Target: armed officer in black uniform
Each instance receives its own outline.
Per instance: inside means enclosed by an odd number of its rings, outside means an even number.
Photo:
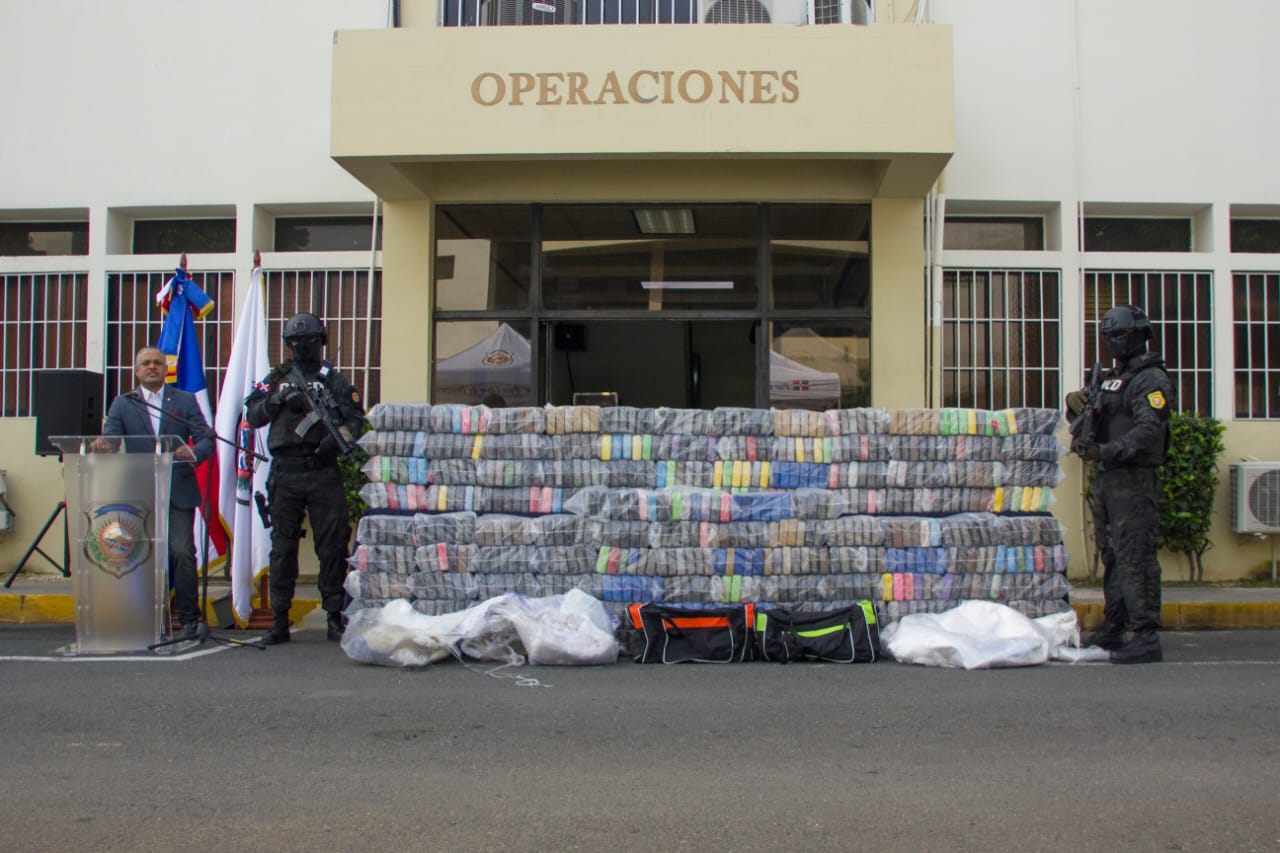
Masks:
[[[1137,306],[1119,306],[1107,312],[1099,327],[1116,367],[1103,375],[1094,396],[1092,413],[1086,411],[1091,402],[1085,389],[1067,396],[1068,418],[1072,421],[1091,415],[1093,435],[1077,434],[1070,449],[1085,459],[1098,462],[1092,510],[1104,568],[1104,624],[1086,639],[1086,643],[1108,649],[1113,663],[1142,663],[1163,659],[1157,631],[1160,626],[1161,569],[1157,559],[1158,505],[1161,494],[1160,469],[1168,449],[1173,387],[1161,356],[1147,351],[1152,328],[1145,312]],[[1125,642],[1126,625],[1132,628],[1132,638]]]
[[[337,462],[344,443],[349,446],[360,432],[363,412],[358,391],[322,355],[328,337],[323,323],[314,314],[300,313],[287,319],[282,334],[293,359],[272,371],[246,399],[247,421],[254,428],[270,424],[267,444],[273,460],[267,489],[272,521],[269,585],[274,624],[261,639],[268,645],[290,641],[289,614],[298,574],[298,550],[304,512],[310,518],[319,565],[318,586],[327,620],[327,639],[340,640],[343,630],[342,611],[350,532],[345,487]]]

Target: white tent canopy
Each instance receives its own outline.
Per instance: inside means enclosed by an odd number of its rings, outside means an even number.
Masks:
[[[473,346],[439,362],[436,367],[435,402],[479,404],[489,395],[499,394],[508,406],[529,405],[531,398],[531,350],[529,342],[507,324],[501,323],[495,331]]]

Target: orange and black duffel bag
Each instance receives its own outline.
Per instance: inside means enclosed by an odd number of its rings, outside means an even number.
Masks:
[[[635,603],[628,608],[631,624],[636,633],[633,644],[634,660],[638,663],[676,663],[689,661],[707,663],[732,663],[751,659],[752,650],[751,623],[754,616],[754,605],[739,604],[698,606],[694,605],[670,605],[654,603]]]

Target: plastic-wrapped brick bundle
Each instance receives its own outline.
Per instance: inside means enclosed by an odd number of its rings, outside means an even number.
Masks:
[[[547,457],[558,460],[592,460],[599,461],[599,436],[595,434],[577,433],[547,436]]]
[[[654,432],[661,434],[680,434],[692,436],[709,436],[713,434],[712,412],[706,410],[696,409],[683,409],[662,407],[655,410]]]
[[[510,488],[493,488],[485,489],[484,501],[488,512],[511,513],[547,514],[565,512],[565,500],[571,498],[575,490],[557,488],[549,486],[529,486]]]
[[[555,458],[551,448],[551,440],[548,436],[532,434],[509,434],[505,435],[477,435],[473,439],[469,456],[474,459],[499,459],[542,460]]]
[[[1057,409],[1035,408],[1016,408],[1009,411],[1012,421],[1017,427],[1009,433],[1051,435],[1056,432],[1062,420],[1062,412]]]
[[[419,460],[425,467],[426,473],[425,483],[455,486],[472,486],[480,484],[477,475],[477,463],[470,459],[452,458],[443,459]]]
[[[833,519],[848,513],[850,508],[841,491],[822,489],[805,489],[801,488],[789,493],[793,507],[792,514],[795,518],[810,520],[824,520]],[[773,494],[789,495],[787,492]]]
[[[602,433],[651,433],[655,431],[657,420],[655,409],[623,406],[600,407],[598,418],[598,431]]]
[[[531,524],[533,537],[532,544],[540,546],[566,546],[586,544],[586,522],[582,517],[571,514],[560,514],[539,515],[531,519]]]
[[[560,488],[573,488],[594,485],[608,485],[614,467],[598,461],[583,460],[536,461],[487,459],[475,462],[477,482],[483,486],[512,488],[510,487],[549,486]]]
[[[1056,549],[1061,546],[1030,545],[1002,545],[997,547],[996,570],[1011,574],[1053,572],[1057,570]]]
[[[649,523],[649,540],[645,547],[656,548],[703,547],[715,547],[706,545],[707,530],[719,527],[708,522],[688,521],[680,521],[668,523]]]
[[[416,570],[423,572],[457,572],[466,573],[472,571],[477,551],[476,545],[439,543],[423,545],[415,549],[414,557]]]
[[[893,458],[903,461],[967,461],[980,462],[999,461],[1003,456],[1005,439],[998,437],[956,435],[942,436],[896,435],[891,437],[891,453]]]
[[[709,576],[685,576],[681,577],[665,577],[660,579],[662,586],[662,596],[660,600],[669,603],[709,603],[715,600],[711,597],[713,577]]]
[[[833,424],[829,421],[824,412],[817,412],[806,410],[786,410],[774,409],[773,413],[773,435],[781,437],[823,437],[831,434]]]
[[[900,435],[914,435],[919,436],[938,435],[940,426],[940,415],[939,410],[931,409],[898,409],[889,411],[889,423],[888,430],[891,434]]]
[[[653,446],[654,436],[650,434],[630,433],[603,433],[597,437],[599,459],[606,462],[653,460]]]
[[[873,515],[859,514],[845,516],[824,521],[821,525],[823,544],[829,547],[854,547],[879,546],[884,543],[884,534],[883,519]]]
[[[822,527],[828,520],[814,520],[797,518],[769,522],[769,540],[771,545],[783,547],[818,547],[824,543],[824,532]]]
[[[951,487],[993,487],[1006,483],[1007,470],[1002,463],[981,461],[953,461],[944,463],[945,467],[945,485]]]
[[[476,449],[475,435],[455,435],[447,433],[419,433],[419,437],[413,446],[413,456],[424,456],[429,460],[444,459],[471,459],[471,452]]]
[[[712,486],[738,492],[754,489],[765,489],[770,488],[772,463],[728,460],[721,460],[714,463]]]
[[[712,462],[679,462],[668,460],[655,463],[653,487],[662,488],[677,486],[686,486],[698,488],[712,488],[717,467]]]
[[[558,595],[563,595],[573,590],[578,590],[598,599],[602,598],[602,578],[595,575],[566,575],[548,574],[540,577],[543,596]]]
[[[359,544],[348,561],[352,570],[362,572],[406,575],[417,569],[414,560],[415,547],[411,546]]]
[[[1047,462],[1058,462],[1067,449],[1053,434],[1019,434],[1001,438],[1001,458],[1005,460],[1023,460]]]
[[[458,544],[473,544],[475,540],[477,517],[473,512],[459,512],[457,513],[429,514],[424,513],[412,515],[414,541],[415,545],[432,545],[437,543]]]
[[[999,570],[998,563],[1000,554],[999,545],[969,545],[967,546],[954,546],[954,556],[953,569],[956,573],[967,574],[989,574]]]
[[[697,548],[672,548],[670,549],[648,549],[647,556],[652,562],[653,573],[660,576],[708,575],[713,573],[711,556],[713,550]]]
[[[538,575],[530,572],[512,572],[510,573],[476,575],[478,596],[482,600],[502,595],[508,592],[517,592],[528,597],[542,597],[543,593],[541,581]]]
[[[1004,465],[1006,478],[1004,482],[1011,485],[1055,487],[1061,480],[1063,473],[1057,462],[1049,462],[1025,460],[1008,460]]]
[[[713,574],[722,575],[761,575],[765,573],[765,554],[768,549],[746,548],[718,548],[711,550],[711,562]]]
[[[942,574],[950,570],[954,562],[954,549],[939,547],[908,547],[904,548],[885,548],[883,570],[888,573],[933,574]]]
[[[601,600],[606,602],[641,603],[664,600],[664,578],[627,575],[605,576],[599,578]]]
[[[607,485],[620,488],[654,488],[657,484],[657,467],[664,464],[650,461],[622,461],[609,463],[597,463],[605,466],[607,470]]]
[[[941,525],[939,519],[933,518],[904,516],[885,518],[881,522],[885,534],[884,543],[887,547],[898,548],[921,547],[935,547],[941,545]]]
[[[541,574],[576,575],[588,574],[596,570],[597,550],[581,543],[572,545],[560,545],[538,546],[533,549],[532,561],[529,566],[530,570]]]
[[[850,575],[865,574],[877,566],[869,558],[869,549],[865,547],[832,547],[827,549],[829,566],[832,574],[841,575]]]
[[[887,478],[889,487],[912,489],[933,489],[947,486],[947,463],[922,461],[901,461],[895,460],[888,463]]]
[[[833,417],[834,423],[832,434],[843,435],[862,435],[883,434],[888,432],[889,420],[889,412],[883,409],[865,408],[831,410],[826,414]]]
[[[617,547],[605,545],[600,547],[596,553],[593,569],[595,573],[605,575],[652,575],[656,574],[650,551],[646,548]]]
[[[554,435],[574,433],[599,433],[599,407],[591,406],[557,406],[547,405],[545,409],[545,430],[548,435]]]
[[[797,513],[792,501],[792,494],[785,492],[748,492],[731,495],[731,520],[754,521],[771,521],[794,517]],[[811,494],[816,494],[818,490],[808,490]],[[805,517],[823,517],[816,514]]]
[[[941,518],[938,522],[941,530],[941,544],[947,546],[960,546],[967,547],[996,545],[1005,543],[1004,530],[1001,518],[993,514],[985,513],[958,513]]]
[[[364,418],[374,431],[406,431],[410,432],[425,431],[429,428],[429,417],[431,406],[427,404],[379,403],[372,406]]]
[[[771,522],[755,521],[740,521],[724,524],[710,524],[717,532],[715,538],[719,547],[732,548],[758,548],[769,547],[772,543],[772,526]]]
[[[369,482],[388,482],[425,484],[428,480],[428,468],[426,460],[419,458],[378,455],[369,458],[361,468]]]
[[[765,573],[772,575],[825,575],[831,573],[828,548],[792,548],[776,547],[765,549]]]
[[[777,489],[828,488],[832,466],[828,464],[781,462],[774,462],[768,480],[770,486]]]
[[[718,407],[712,411],[712,431],[716,436],[737,435],[767,436],[773,433],[773,413],[768,410],[728,407]]]
[[[362,500],[371,511],[385,510],[390,511],[428,511],[427,503],[426,486],[385,483],[365,483],[361,488],[359,494]]]
[[[415,601],[430,600],[446,601],[455,604],[454,609],[462,609],[471,602],[478,600],[478,585],[476,576],[469,573],[429,571],[416,573],[409,578],[409,587],[411,596]]]
[[[1038,486],[1010,486],[997,488],[991,492],[989,504],[985,509],[998,513],[1027,513],[1048,512],[1053,502],[1053,493],[1051,488]]]
[[[475,544],[485,547],[531,546],[535,544],[533,523],[535,519],[524,516],[494,513],[478,516],[475,525],[474,538]]]
[[[742,435],[730,434],[718,436],[715,440],[715,455],[718,460],[773,461],[773,451],[776,439],[770,436],[760,435]]]
[[[603,486],[592,486],[576,490],[572,496],[565,499],[563,510],[573,514],[588,517],[603,516],[606,503],[615,491]]]
[[[828,460],[836,463],[849,462],[879,462],[888,461],[892,456],[892,437],[885,434],[855,434],[830,437],[824,444],[824,449],[829,447]]]
[[[583,519],[584,526],[583,531],[584,542],[598,548],[605,545],[617,547],[642,548],[649,547],[651,540],[651,522],[603,519],[578,516]]]
[[[767,458],[775,462],[811,462],[824,463],[833,461],[836,445],[829,437],[813,436],[776,436],[769,440],[768,454]]]
[[[417,544],[414,535],[414,518],[410,516],[377,515],[367,514],[359,519],[357,526],[357,540],[360,544],[411,547]]]
[[[490,408],[487,431],[492,434],[545,434],[545,414],[543,409],[539,407]]]
[[[857,462],[835,463],[828,466],[828,475],[827,488],[834,489],[861,488],[884,488],[888,483],[889,462]]]
[[[507,574],[528,571],[534,557],[533,546],[477,546],[472,561],[472,571],[478,574]]]
[[[469,435],[488,432],[491,415],[489,407],[457,404],[434,405],[429,414],[429,431],[436,433],[449,433]]]
[[[386,456],[419,457],[423,456],[423,443],[427,434],[419,431],[370,431],[363,434],[357,441],[358,446],[369,456]]]
[[[716,440],[710,436],[678,433],[666,434],[659,433],[652,436],[652,455],[655,460],[682,462],[714,462],[716,457]]]
[[[425,489],[425,500],[421,510],[429,512],[457,512],[462,511],[484,513],[492,511],[487,499],[490,490],[477,486],[428,485]]]
[[[1061,545],[1066,527],[1055,517],[1046,515],[1034,516],[993,516],[999,532],[999,543],[1010,545]]]

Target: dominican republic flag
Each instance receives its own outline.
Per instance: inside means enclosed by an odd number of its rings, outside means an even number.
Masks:
[[[238,623],[245,624],[252,613],[255,582],[269,569],[270,536],[256,509],[254,492],[265,494],[270,462],[256,460],[251,451],[266,456],[267,428],[251,429],[244,418],[244,400],[271,369],[268,353],[263,276],[261,267],[255,267],[239,321],[219,398],[216,431],[219,438],[217,451],[221,488],[217,501],[221,516],[228,522],[231,538],[232,603]]]
[[[166,353],[167,367],[166,382],[194,395],[207,422],[212,423],[212,414],[199,338],[193,321],[208,315],[215,307],[213,300],[190,278],[185,270],[179,268],[155,297],[162,313],[163,322],[157,348]],[[196,514],[194,529],[197,554],[203,553],[202,563],[204,570],[221,565],[225,559],[228,545],[225,525],[218,516],[216,506],[201,505],[201,512]],[[194,468],[201,495],[215,495],[219,494],[218,473],[212,456]],[[208,526],[208,552],[203,548]]]

